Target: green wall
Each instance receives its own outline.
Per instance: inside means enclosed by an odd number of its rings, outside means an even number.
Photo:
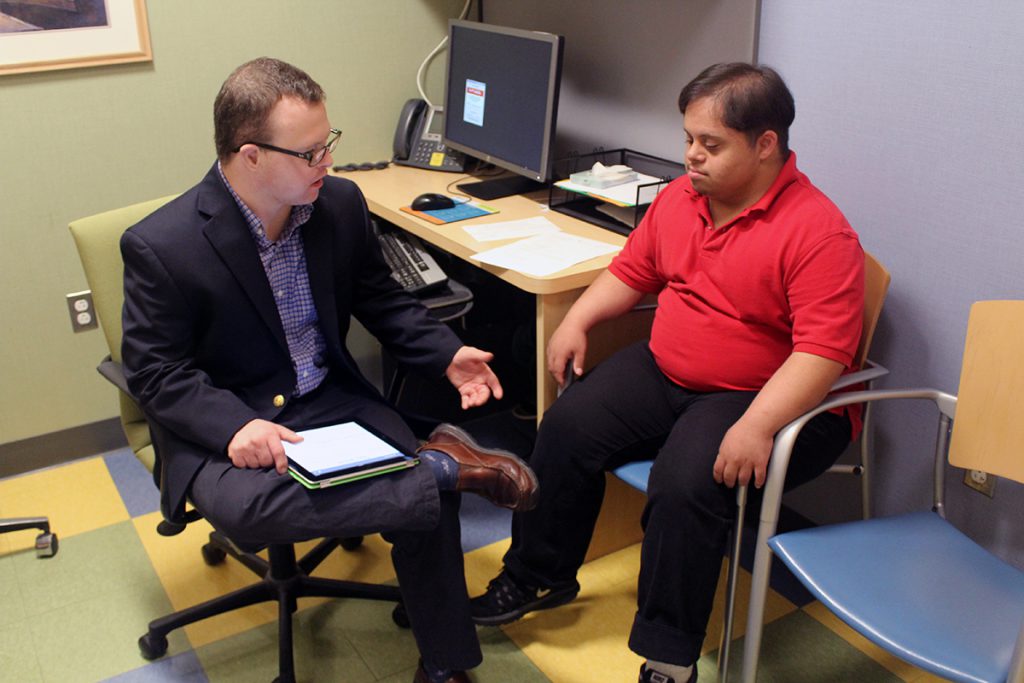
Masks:
[[[422,60],[444,35],[446,22],[463,8],[460,0],[149,0],[148,13],[154,60],[148,63],[0,77],[0,346],[0,445],[116,416],[116,394],[93,369],[106,350],[100,331],[72,334],[64,295],[87,288],[67,226],[75,218],[186,189],[199,180],[213,160],[211,103],[223,79],[238,64],[261,55],[278,57],[304,68],[326,88],[331,122],[346,133],[334,158],[340,162],[388,159],[394,122],[402,102],[417,95],[414,73]],[[434,60],[428,75],[428,96],[440,99],[443,58]]]

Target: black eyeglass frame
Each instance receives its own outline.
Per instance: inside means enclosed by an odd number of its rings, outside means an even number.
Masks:
[[[243,145],[250,144],[265,149],[289,155],[306,160],[310,167],[314,167],[318,165],[330,151],[331,154],[336,147],[342,134],[342,130],[331,128],[329,132],[329,136],[325,144],[317,149],[305,152],[300,152],[264,143],[253,141],[247,141],[238,146],[234,151],[237,153]]]

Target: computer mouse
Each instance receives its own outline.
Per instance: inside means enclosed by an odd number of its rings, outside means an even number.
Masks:
[[[453,208],[456,204],[451,198],[441,194],[435,193],[425,193],[416,197],[411,204],[411,209],[419,211],[427,211]]]

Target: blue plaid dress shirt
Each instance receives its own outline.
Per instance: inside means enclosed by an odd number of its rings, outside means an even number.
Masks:
[[[326,344],[319,323],[310,288],[301,230],[301,226],[308,221],[313,211],[313,204],[294,206],[286,226],[279,239],[273,242],[268,239],[261,221],[249,208],[229,183],[218,162],[217,168],[223,182],[239,207],[256,242],[260,258],[274,297],[285,334],[297,381],[294,396],[301,396],[316,388],[328,374],[324,354]]]

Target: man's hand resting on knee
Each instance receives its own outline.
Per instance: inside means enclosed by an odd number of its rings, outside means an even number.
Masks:
[[[742,418],[728,430],[719,448],[719,452],[713,467],[713,476],[716,481],[730,487],[752,483],[758,488],[762,487],[766,478],[767,468],[774,441],[774,432],[769,429],[759,428],[745,424]]]
[[[255,469],[273,467],[280,474],[284,474],[288,467],[287,460],[282,442],[299,443],[303,438],[286,427],[261,419],[254,419],[243,426],[234,436],[228,446],[227,453],[233,465],[240,468],[251,468]]]

